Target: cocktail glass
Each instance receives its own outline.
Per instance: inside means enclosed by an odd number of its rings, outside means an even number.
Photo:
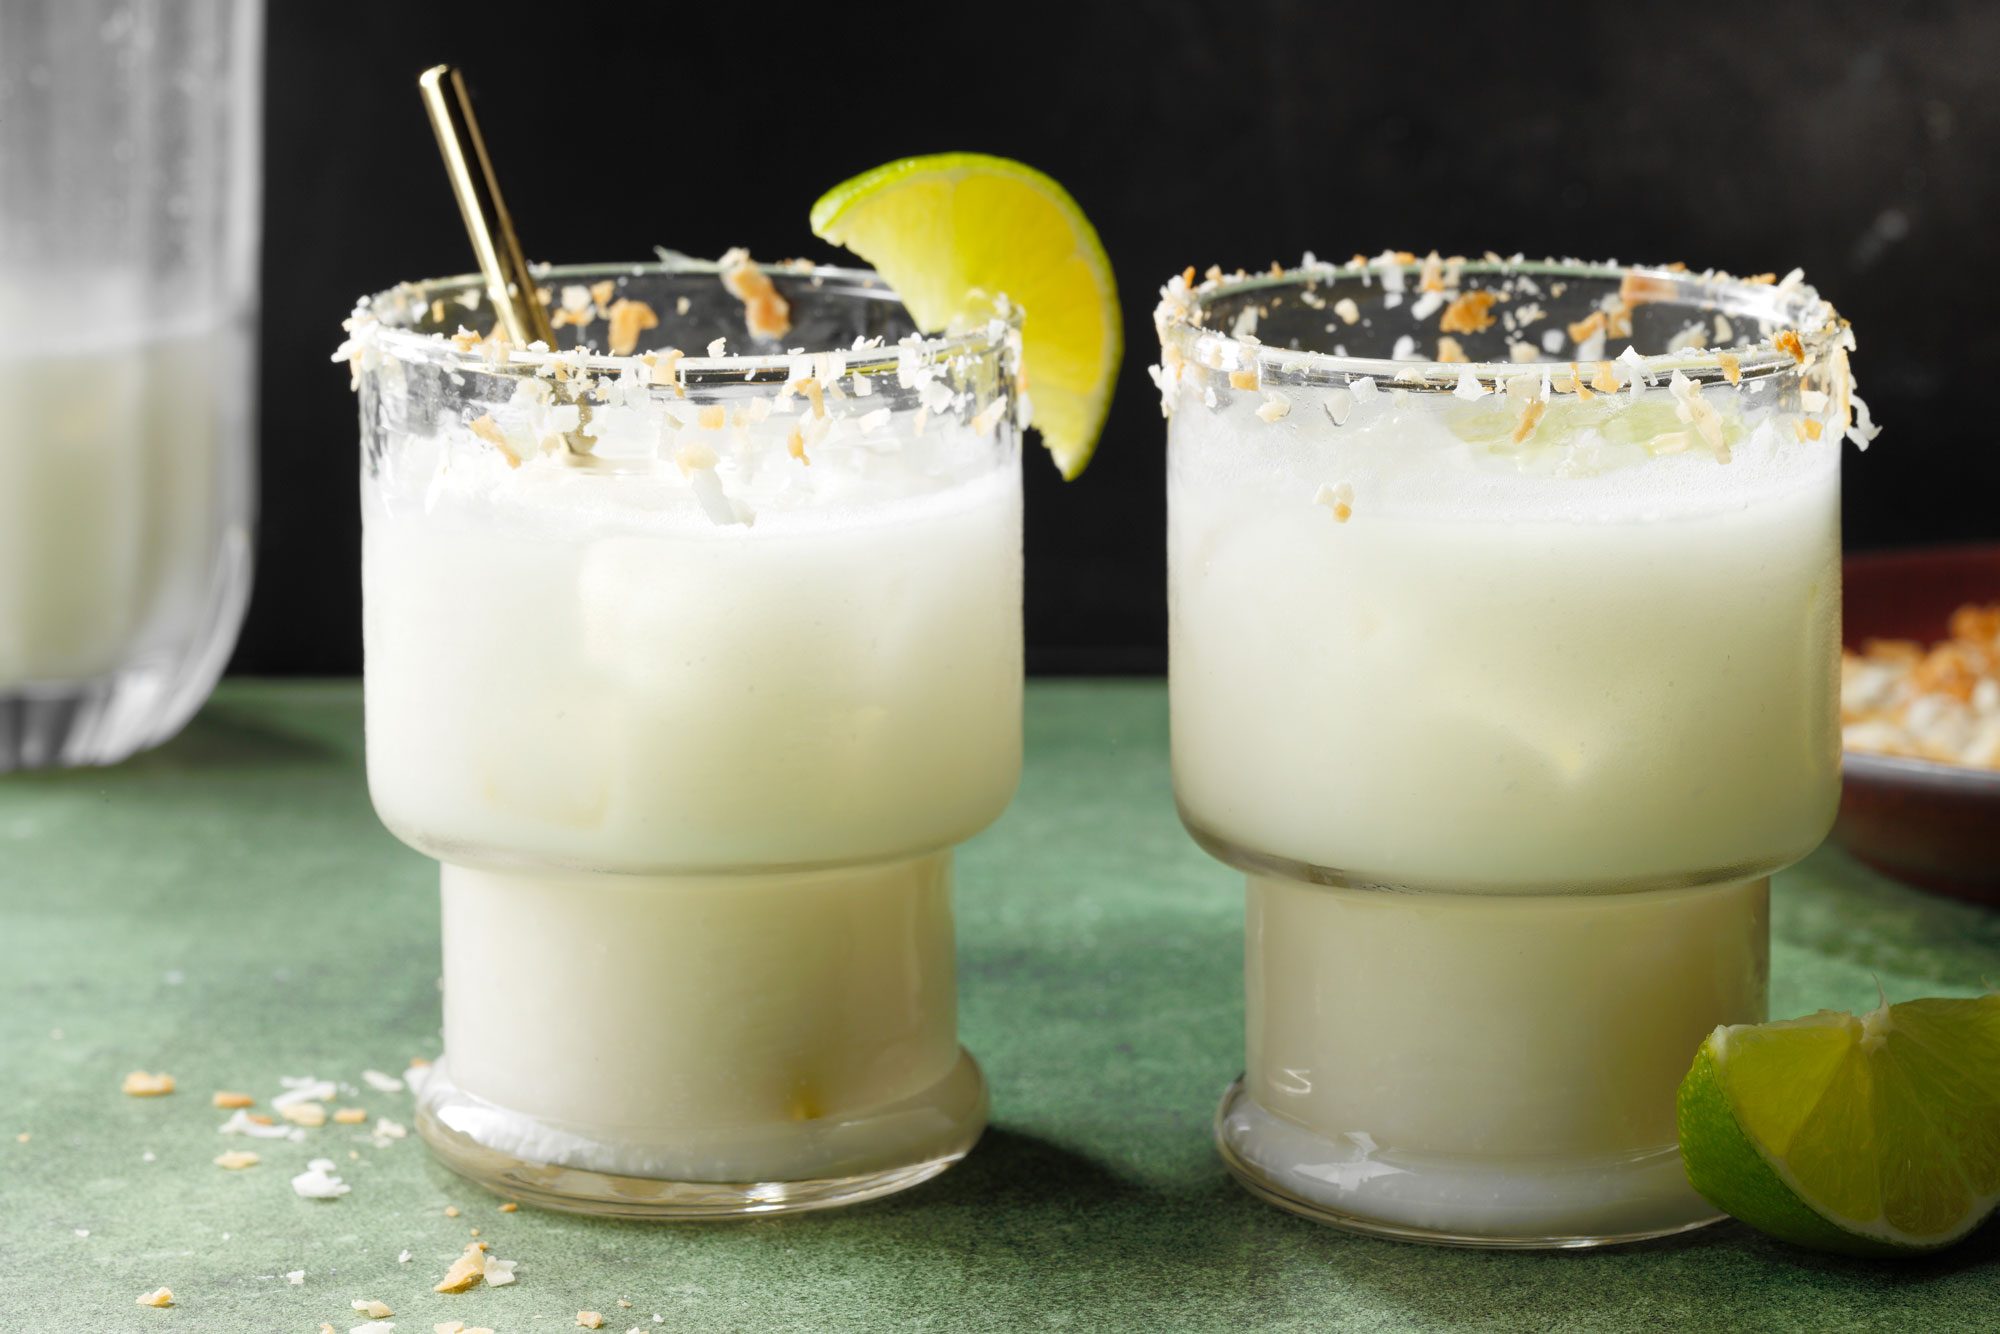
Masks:
[[[917,336],[892,293],[868,273],[785,265],[760,269],[788,310],[781,338],[754,338],[718,267],[684,262],[555,270],[546,275],[563,326],[626,355],[529,352],[453,333],[461,321],[482,325],[477,278],[401,287],[365,303],[348,346],[361,404],[368,771],[375,806],[391,831],[442,864],[445,1054],[421,1090],[417,1128],[446,1164],[494,1189],[550,1207],[635,1216],[742,1215],[846,1204],[910,1186],[967,1152],[985,1124],[985,1084],[956,1035],[951,849],[1001,814],[1019,778],[1022,658],[1017,326],[1002,318],[944,337]]]
[[[1663,269],[1389,257],[1168,286],[1158,315],[1169,442],[1171,696],[1175,790],[1184,823],[1204,848],[1246,874],[1246,1072],[1226,1093],[1215,1128],[1224,1161],[1249,1189],[1295,1212],[1366,1232],[1473,1246],[1580,1246],[1671,1233],[1716,1217],[1684,1180],[1675,1143],[1675,1090],[1709,1029],[1766,1017],[1768,877],[1814,848],[1829,827],[1838,793],[1839,443],[1859,402],[1851,396],[1846,326],[1809,286]]]

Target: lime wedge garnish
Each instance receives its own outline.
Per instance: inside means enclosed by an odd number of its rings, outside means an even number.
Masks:
[[[1932,1250],[1963,1238],[2000,1204],[2000,993],[1973,999],[1923,999],[1880,1008],[1862,1017],[1828,1010],[1794,1021],[1717,1028],[1705,1042],[1678,1093],[1678,1124],[1683,1161],[1693,1186],[1715,1206],[1774,1236],[1806,1247],[1881,1257]]]
[[[811,225],[815,234],[864,258],[892,285],[921,329],[935,333],[974,309],[975,294],[1004,295],[1023,310],[1023,349],[1035,425],[1066,479],[1076,477],[1089,461],[1104,423],[1122,353],[1122,325],[1111,266],[1094,229],[1072,197],[1052,178],[1011,160],[969,152],[902,159],[866,172],[831,189],[812,206]]]

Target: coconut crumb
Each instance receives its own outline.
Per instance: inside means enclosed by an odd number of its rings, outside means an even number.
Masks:
[[[255,1104],[255,1099],[248,1094],[230,1091],[217,1091],[212,1096],[212,1106],[221,1109],[249,1108]]]
[[[1228,382],[1231,389],[1246,391],[1258,389],[1259,383],[1259,375],[1255,366],[1229,371]]]
[[[1462,372],[1452,392],[1455,397],[1468,401],[1474,401],[1486,395],[1491,391],[1468,370]]]
[[[332,1113],[332,1121],[341,1124],[357,1124],[364,1123],[367,1118],[367,1112],[362,1107],[340,1107]]]
[[[1594,372],[1589,382],[1589,387],[1607,395],[1615,393],[1622,387],[1612,362],[1607,360],[1596,362]]]
[[[1791,355],[1796,362],[1803,364],[1807,357],[1799,334],[1794,330],[1781,330],[1772,339],[1773,346]]]
[[[982,438],[991,436],[1006,410],[1006,400],[997,397],[972,417],[970,424],[975,433]],[[885,414],[889,410],[881,409]]]
[[[511,469],[520,466],[521,461],[499,424],[490,414],[482,413],[467,424],[474,436],[496,447]]]
[[[134,1071],[125,1076],[121,1086],[122,1092],[130,1096],[139,1097],[163,1096],[175,1092],[175,1082],[172,1076],[163,1072],[155,1074],[142,1071]]]
[[[1534,433],[1546,410],[1547,402],[1539,398],[1532,398],[1523,403],[1510,438],[1515,445],[1525,443]]]
[[[394,1314],[393,1310],[385,1303],[378,1300],[355,1299],[350,1302],[352,1309],[378,1320],[388,1318]]]
[[[504,1213],[513,1213],[518,1211],[518,1203],[509,1201],[498,1206],[498,1211]]]
[[[1332,307],[1334,314],[1346,324],[1351,325],[1356,324],[1361,318],[1359,307],[1352,298],[1343,297],[1336,301]]]
[[[170,1288],[163,1286],[151,1292],[142,1294],[135,1300],[137,1305],[159,1308],[171,1307],[174,1303],[174,1295]]]
[[[1351,518],[1354,493],[1350,483],[1342,482],[1336,484],[1322,484],[1315,495],[1313,503],[1328,509],[1335,522],[1344,524]]]
[[[602,1329],[604,1325],[604,1318],[599,1312],[579,1310],[575,1316],[575,1325],[592,1330]]]
[[[1265,400],[1256,410],[1256,415],[1266,423],[1275,423],[1288,415],[1291,409],[1291,402],[1283,396],[1274,392],[1270,392],[1265,395]]]
[[[1438,339],[1435,356],[1436,361],[1442,363],[1464,363],[1470,360],[1458,340],[1446,334]]]
[[[259,1164],[261,1160],[260,1155],[252,1151],[232,1150],[216,1156],[213,1160],[215,1165],[226,1170],[242,1170]]]
[[[1728,383],[1732,385],[1741,385],[1741,376],[1740,361],[1738,357],[1732,354],[1725,352],[1718,354],[1716,359]]]
[[[310,1161],[306,1171],[292,1178],[291,1184],[296,1194],[303,1198],[318,1199],[336,1199],[351,1192],[351,1187],[342,1181],[333,1171],[335,1165],[331,1159],[319,1158]]]
[[[1500,293],[1490,290],[1465,292],[1447,304],[1440,318],[1439,329],[1446,333],[1480,333],[1496,322],[1490,308],[1498,301]]]
[[[441,1280],[432,1289],[440,1293],[455,1293],[467,1291],[483,1279],[485,1251],[480,1245],[470,1245],[453,1262]]]
[[[647,302],[621,298],[609,306],[607,316],[609,324],[608,337],[609,351],[616,356],[628,356],[636,349],[641,336],[647,330],[659,327],[660,321],[656,313]]]
[[[460,1214],[459,1209],[454,1205],[447,1205],[443,1211],[443,1215],[448,1218],[457,1218]],[[714,457],[711,450],[708,462],[695,466],[714,466]],[[690,466],[683,462],[683,467]]]
[[[562,288],[557,308],[551,313],[550,322],[552,330],[574,325],[579,328],[588,326],[597,315],[590,288],[582,285],[567,285]]]
[[[1841,703],[1844,746],[1849,749],[2000,771],[2000,603],[1961,605],[1948,620],[1948,637],[1928,649],[1912,641],[1868,641],[1861,654],[1843,653]]]
[[[791,330],[789,305],[777,291],[767,274],[753,264],[746,249],[736,248],[726,252],[721,261],[721,275],[724,287],[744,305],[746,324],[752,336],[767,339],[780,338]]]
[[[323,1104],[316,1102],[302,1102],[287,1105],[279,1109],[280,1114],[285,1120],[306,1128],[318,1128],[324,1126],[327,1120],[327,1110]]]

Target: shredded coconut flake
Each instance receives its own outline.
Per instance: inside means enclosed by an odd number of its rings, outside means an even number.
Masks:
[[[306,1171],[292,1178],[291,1184],[296,1194],[304,1198],[317,1199],[335,1199],[350,1193],[351,1187],[343,1182],[333,1171],[335,1165],[332,1160],[322,1158],[311,1160]]]

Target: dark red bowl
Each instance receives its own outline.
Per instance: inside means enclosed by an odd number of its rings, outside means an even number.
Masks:
[[[1843,756],[1843,796],[1833,837],[1856,857],[1890,875],[1930,890],[2000,906],[2000,771],[1968,768],[1927,761],[1849,752]],[[2000,545],[1969,545],[1872,553],[1850,557],[1844,562],[1843,633],[1846,645],[1857,650],[1869,638],[1909,638],[1928,645],[1945,637],[1950,613],[1967,602],[2000,602]]]

